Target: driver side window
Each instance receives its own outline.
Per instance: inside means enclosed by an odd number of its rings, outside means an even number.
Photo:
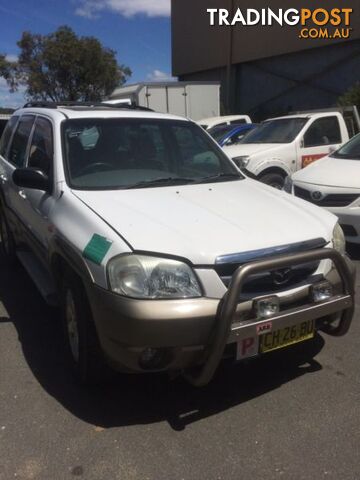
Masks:
[[[37,117],[29,153],[28,166],[34,168],[41,170],[44,173],[49,176],[52,170],[53,154],[53,137],[52,126],[50,122],[42,117]]]

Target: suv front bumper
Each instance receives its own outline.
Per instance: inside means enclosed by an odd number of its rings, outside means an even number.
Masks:
[[[320,329],[332,335],[342,336],[348,331],[353,317],[354,293],[354,268],[350,261],[334,250],[325,248],[309,252],[279,257],[247,264],[239,268],[234,274],[228,290],[222,300],[205,298],[180,300],[138,300],[122,297],[93,285],[88,285],[88,294],[102,348],[111,365],[121,371],[137,372],[165,370],[183,370],[191,366],[202,365],[196,375],[188,375],[188,380],[197,385],[204,385],[210,381],[223,355],[227,344],[236,343],[248,338],[259,336],[259,327],[271,322],[275,331],[295,325],[307,320],[338,319],[337,326],[332,328],[331,321]],[[310,298],[310,285],[280,297],[280,313],[269,319],[263,320],[249,319],[249,314],[253,309],[253,300],[239,303],[243,283],[252,274],[324,259],[331,259],[335,267],[326,278],[333,284],[334,295],[329,299],[320,303],[313,303]],[[144,351],[150,348],[163,353],[163,362],[154,368],[144,366],[140,360]]]

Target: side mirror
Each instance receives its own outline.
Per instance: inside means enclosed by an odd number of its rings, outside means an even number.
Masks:
[[[232,160],[239,169],[242,170],[244,168],[244,164],[242,158],[235,158],[237,157],[233,158]]]
[[[303,137],[300,141],[300,148],[302,148],[302,150],[305,146],[305,141]]]
[[[19,168],[14,171],[12,176],[14,184],[20,187],[25,188],[33,189],[48,192],[50,191],[50,184],[48,176],[46,174],[39,170],[31,168]]]

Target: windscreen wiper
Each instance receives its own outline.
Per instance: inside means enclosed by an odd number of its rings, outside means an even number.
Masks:
[[[135,184],[129,186],[127,189],[148,188],[158,185],[169,185],[169,186],[173,185],[194,183],[194,179],[179,177],[168,177],[164,178],[159,178],[152,180],[146,181],[142,181]]]
[[[212,176],[206,177],[196,182],[198,184],[206,183],[210,183],[219,181],[237,179],[239,180],[244,178],[241,174],[235,173],[224,173],[215,175]]]

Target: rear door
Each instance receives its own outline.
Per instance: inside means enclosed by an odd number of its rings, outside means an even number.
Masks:
[[[168,112],[172,114],[181,116],[185,117],[188,116],[187,105],[186,106],[187,99],[186,95],[187,95],[185,88],[181,86],[175,87],[166,87],[168,98]]]
[[[19,117],[14,115],[8,122],[6,127],[2,135],[0,142],[0,190],[1,200],[5,208],[10,203],[9,197],[9,176],[11,173],[11,169],[8,160],[8,154],[11,140],[15,130]]]
[[[54,199],[51,191],[50,193],[33,189],[23,189],[21,212],[22,220],[26,227],[29,242],[35,254],[37,254],[40,260],[45,261],[49,235],[49,213],[52,208],[54,203]],[[53,164],[54,144],[52,123],[46,118],[41,116],[37,116],[30,142],[26,163],[27,167],[39,170],[49,177],[51,185],[53,183]]]
[[[215,117],[220,114],[219,109],[220,102],[219,97],[219,85],[210,85],[206,86],[202,85],[190,84],[181,92],[182,98],[179,98],[179,103],[183,103],[184,112],[179,111],[179,115],[185,116],[195,121],[210,117]]]
[[[147,107],[157,112],[164,113],[168,113],[168,106],[166,89],[162,87],[158,86],[148,86],[146,95],[147,101]]]
[[[16,168],[24,167],[28,150],[29,141],[35,118],[33,115],[23,115],[18,122],[9,147],[6,153],[6,157],[3,163],[3,174],[5,177],[5,199],[7,208],[8,218],[11,222],[15,222],[19,229],[19,233],[22,234],[22,226],[20,221],[22,217],[23,199],[24,191],[15,185],[12,179],[12,175]]]
[[[317,160],[324,157],[336,149],[339,148],[342,142],[342,138],[339,120],[337,116],[329,116],[316,119],[311,123],[309,125],[299,145],[298,164],[298,168],[303,168]]]

